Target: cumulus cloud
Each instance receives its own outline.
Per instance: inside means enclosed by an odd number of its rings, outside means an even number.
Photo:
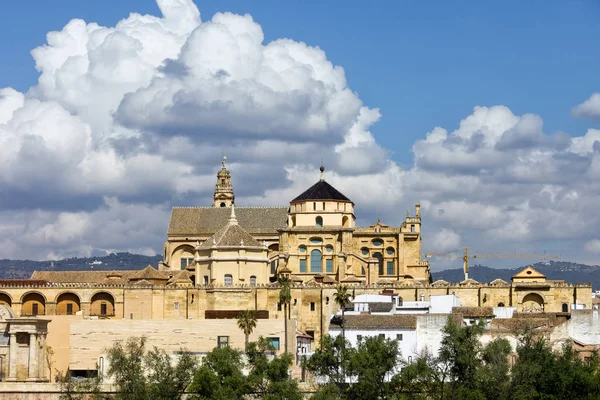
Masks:
[[[591,119],[600,119],[600,92],[598,93],[594,93],[586,100],[582,103],[576,106],[572,110],[572,115],[576,117],[586,118]]]
[[[450,229],[442,228],[437,232],[428,240],[427,247],[433,249],[437,252],[447,252],[455,250],[460,246],[461,240],[460,235]]]
[[[600,217],[593,213],[600,195],[600,131],[592,129],[578,138],[565,133],[546,134],[541,116],[531,114],[515,115],[508,106],[475,107],[454,132],[437,126],[413,144],[414,163],[404,169],[390,158],[390,152],[379,144],[370,130],[383,117],[378,109],[363,103],[346,78],[343,67],[331,64],[324,50],[286,37],[265,43],[263,29],[251,16],[219,12],[204,22],[192,0],[158,0],[161,16],[131,14],[111,28],[74,18],[62,30],[48,33],[46,44],[31,51],[40,80],[24,94],[9,88],[0,89],[0,205],[0,239],[4,257],[41,258],[94,254],[103,251],[160,252],[172,205],[209,205],[221,156],[228,155],[238,204],[259,205],[283,205],[318,180],[321,158],[326,164],[326,179],[354,201],[359,224],[368,225],[378,219],[395,226],[403,220],[405,210],[418,201],[422,204],[424,243],[428,251],[445,252],[466,244],[485,250],[537,251],[540,245],[549,250],[558,242],[592,243]],[[594,253],[595,246],[574,244],[571,251]],[[579,107],[590,117],[597,95]]]

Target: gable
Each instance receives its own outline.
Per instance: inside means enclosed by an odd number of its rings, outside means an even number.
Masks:
[[[534,280],[542,282],[546,281],[546,276],[533,268],[533,267],[529,266],[524,269],[513,276],[512,279],[513,282],[517,282],[530,281]]]

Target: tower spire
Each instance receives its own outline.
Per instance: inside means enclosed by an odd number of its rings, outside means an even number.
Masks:
[[[324,181],[324,174],[325,168],[323,164],[323,160],[321,160],[321,165],[319,169],[320,169],[320,180],[323,181]]]
[[[235,208],[234,204],[231,204],[231,211],[230,216],[228,222],[229,225],[238,225],[238,222],[235,213]]]
[[[230,172],[226,169],[226,163],[227,157],[223,156],[221,163],[222,167],[217,174],[217,183],[216,183],[213,201],[213,207],[230,207],[234,202],[235,197],[231,183],[231,176]]]

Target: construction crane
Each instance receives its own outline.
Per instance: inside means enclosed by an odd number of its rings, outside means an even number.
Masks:
[[[469,279],[468,278],[469,266],[469,259],[482,258],[535,258],[558,259],[562,258],[559,256],[543,254],[522,254],[518,253],[496,254],[469,254],[468,250],[469,246],[464,247],[464,254],[462,255],[454,253],[448,254],[426,253],[426,258],[436,257],[459,258],[463,258],[463,265],[465,280]]]

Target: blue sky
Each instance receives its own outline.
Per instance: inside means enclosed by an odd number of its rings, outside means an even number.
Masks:
[[[210,205],[221,155],[228,155],[238,205],[284,205],[315,181],[320,160],[325,159],[328,180],[356,203],[358,223],[367,226],[378,219],[395,226],[419,201],[424,219],[424,251],[449,252],[469,244],[475,252],[555,252],[570,260],[600,264],[600,216],[592,212],[600,200],[600,55],[600,3],[596,1],[300,1],[236,1],[148,0],[112,1],[49,0],[5,2],[0,21],[0,165],[0,257],[21,258],[24,245],[32,249],[28,257],[42,259],[120,251],[160,254],[171,207]]]
[[[414,141],[437,125],[452,129],[477,105],[506,105],[515,113],[537,113],[543,118],[545,132],[566,131],[575,136],[583,135],[591,123],[571,117],[570,109],[590,96],[590,90],[600,88],[600,53],[598,43],[600,36],[600,1],[514,1],[492,2],[470,1],[324,1],[196,1],[204,22],[217,12],[249,13],[262,25],[266,41],[286,37],[322,48],[333,63],[344,67],[352,91],[357,91],[367,106],[380,108],[383,118],[371,129],[378,142],[391,151],[393,159],[402,164],[412,162],[411,146]],[[3,56],[0,65],[0,87],[10,86],[22,91],[35,84],[38,75],[28,51],[44,43],[47,31],[59,30],[73,17],[112,26],[131,12],[159,14],[157,4],[149,0],[105,1],[56,0],[40,2],[22,1],[5,3],[0,23],[0,51]]]

